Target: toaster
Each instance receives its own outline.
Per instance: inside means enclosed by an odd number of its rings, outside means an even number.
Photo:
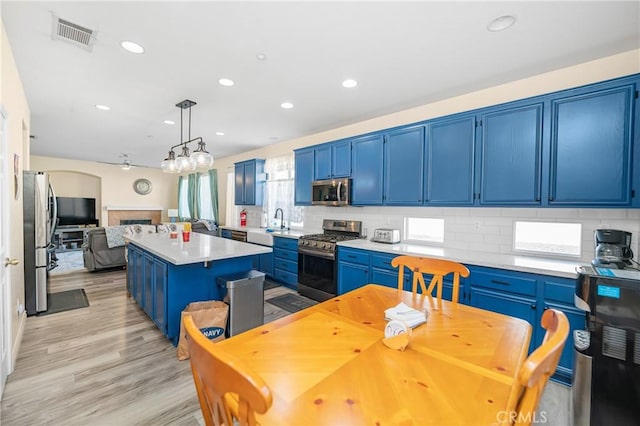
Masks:
[[[386,243],[391,244],[400,242],[400,231],[396,229],[386,229],[375,229],[371,241],[375,242]]]

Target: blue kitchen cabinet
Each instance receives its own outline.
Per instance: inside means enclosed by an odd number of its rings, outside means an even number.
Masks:
[[[273,277],[274,269],[274,256],[273,252],[269,253],[266,253],[254,256],[252,261],[252,265],[253,269],[257,270],[264,273],[268,277]]]
[[[424,158],[424,126],[411,126],[390,132],[385,135],[384,148],[384,193],[383,204],[388,205],[419,205],[423,204]]]
[[[481,152],[479,168],[480,178],[479,205],[540,205],[541,196],[542,123],[543,103],[536,103],[530,105],[516,106],[484,113],[481,117],[482,138],[480,140]]]
[[[154,315],[153,306],[154,306],[154,302],[153,285],[154,279],[153,257],[149,254],[145,253],[143,256],[144,280],[144,284],[143,299],[142,307],[145,312],[149,317],[153,319]]]
[[[128,295],[134,297],[136,293],[137,287],[137,275],[132,267],[127,267],[127,289]],[[137,262],[137,258],[139,251],[131,246],[127,246],[127,265],[133,265]]]
[[[320,145],[315,147],[314,170],[314,176],[315,180],[323,180],[337,178],[350,177],[351,173],[351,140],[344,140]]]
[[[311,205],[312,199],[312,183],[314,179],[314,148],[305,148],[305,149],[294,150],[295,159],[294,202],[295,205]]]
[[[465,279],[465,293],[466,303],[472,306],[522,319],[532,325],[532,335],[529,348],[529,352],[535,349],[537,340],[536,336],[539,329],[537,293],[537,277],[531,274],[473,266],[469,267],[470,273],[469,277]]]
[[[331,178],[347,177],[351,176],[351,140],[346,140],[344,141],[338,141],[331,144]]]
[[[338,247],[337,294],[340,295],[363,286],[371,282],[369,268],[370,270],[370,256],[368,251],[349,248]]]
[[[331,144],[324,144],[314,148],[314,180],[323,180],[332,178],[331,169]]]
[[[631,83],[613,87],[609,84],[603,86],[582,88],[578,90],[566,91],[551,97],[551,121],[549,187],[548,204],[555,206],[631,206],[632,149],[635,84]]]
[[[298,240],[291,238],[273,236],[273,278],[278,281],[283,283],[288,287],[297,290],[298,284],[298,255],[297,248]]]
[[[168,264],[158,259],[154,259],[153,268],[153,293],[154,295],[153,320],[158,328],[165,334],[167,333],[166,302],[167,279],[168,273]]]
[[[370,267],[371,283],[381,284],[393,288],[398,288],[398,280],[399,270],[391,265],[391,260],[398,256],[394,254],[383,254],[372,251],[370,253]],[[403,287],[404,289],[409,291],[411,290],[412,276],[411,272],[405,268]]]
[[[381,205],[383,201],[383,180],[384,136],[380,134],[371,135],[351,140],[352,152],[352,205]]]
[[[424,198],[426,205],[448,205],[452,206],[473,205],[474,201],[474,171],[476,130],[475,132],[476,120],[475,115],[464,114],[431,121],[426,124],[426,154],[424,180],[425,194]]]
[[[263,201],[265,179],[264,174],[264,160],[260,159],[253,159],[251,160],[235,163],[235,205],[262,205]]]
[[[574,358],[574,345],[573,332],[576,330],[582,330],[586,329],[586,313],[577,309],[574,304],[575,286],[575,280],[563,278],[551,277],[545,277],[542,281],[544,292],[544,303],[543,310],[550,308],[556,309],[564,312],[569,321],[570,327],[570,331],[556,371],[556,376],[560,376],[566,383],[571,383]],[[542,344],[543,333],[539,334],[537,344]]]

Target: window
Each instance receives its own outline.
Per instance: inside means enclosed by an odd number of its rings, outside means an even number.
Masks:
[[[188,195],[189,187],[189,178],[183,175],[179,182],[179,198],[178,203],[179,215],[182,220],[196,218],[200,219],[217,220],[214,213],[213,202],[211,198],[211,187],[210,178],[208,173],[203,174],[197,173],[196,199],[197,207],[200,213],[192,212],[189,203]]]
[[[265,185],[265,198],[263,204],[263,208],[268,220],[267,225],[273,225],[275,220],[280,226],[280,215],[278,215],[278,220],[274,219],[276,209],[281,208],[284,214],[285,226],[296,228],[302,228],[303,224],[304,208],[294,205],[294,193],[295,189],[294,178],[294,157],[292,153],[291,155],[265,159],[265,172],[267,173],[268,179]]]
[[[404,220],[404,230],[405,240],[417,242],[442,243],[444,242],[444,219],[422,218],[414,218],[406,217]]]
[[[562,223],[532,222],[516,221],[514,232],[514,250],[548,254],[572,256],[579,256],[581,252],[581,224],[573,223]]]

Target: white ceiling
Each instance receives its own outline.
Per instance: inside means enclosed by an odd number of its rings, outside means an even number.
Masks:
[[[123,153],[135,164],[157,167],[171,146],[180,142],[180,110],[174,105],[185,99],[193,99],[191,137],[202,136],[210,152],[218,158],[337,127],[460,94],[640,47],[640,2],[282,2],[56,2],[4,1],[0,3],[1,14],[31,109],[32,154],[94,161],[121,162]],[[96,41],[90,52],[67,42],[51,39],[53,15],[95,31]],[[515,25],[503,32],[488,32],[485,27],[492,19],[508,14],[518,17]],[[134,40],[147,50],[142,56],[128,53],[119,46],[122,40]],[[348,77],[360,82],[355,89],[344,89],[340,83]],[[221,87],[216,81],[223,77],[235,80],[234,87]],[[279,107],[286,100],[296,105],[291,111]],[[96,110],[95,104],[109,105],[110,111]],[[268,59],[259,62],[257,53],[264,53]],[[174,127],[162,123],[166,119],[175,120]]]

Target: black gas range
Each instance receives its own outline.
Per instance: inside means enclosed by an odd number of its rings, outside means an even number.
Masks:
[[[350,240],[361,238],[362,222],[358,221],[352,221],[325,219],[323,223],[323,233],[301,236],[298,241],[298,290],[300,294],[318,301],[323,301],[335,297],[337,293],[336,270],[336,257],[337,243]]]

